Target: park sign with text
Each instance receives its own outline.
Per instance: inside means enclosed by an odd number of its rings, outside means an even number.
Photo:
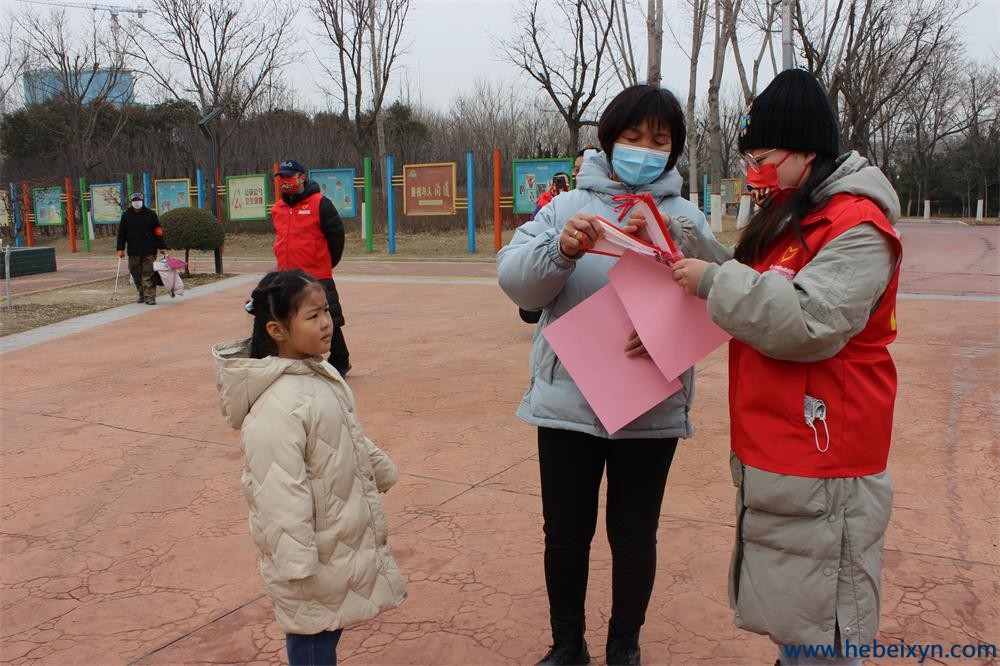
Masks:
[[[111,184],[95,184],[90,186],[91,211],[94,224],[116,224],[120,222],[123,210],[124,190],[122,183],[115,183]]]
[[[745,186],[743,180],[739,178],[733,179],[723,179],[721,188],[722,202],[729,205],[739,205],[741,196],[745,193]]]
[[[36,226],[50,226],[61,225],[65,223],[65,210],[62,201],[62,195],[63,191],[61,187],[47,187],[32,188],[31,192]]]
[[[457,168],[455,163],[436,163],[407,165],[403,166],[403,189],[404,215],[411,216],[450,215],[456,213],[455,194],[457,179]]]
[[[536,207],[538,197],[548,189],[552,182],[552,177],[557,173],[570,174],[572,170],[573,160],[569,158],[556,158],[552,159],[513,159],[513,212],[519,214],[532,214]]]
[[[6,227],[11,226],[12,218],[12,208],[10,200],[10,196],[8,192],[0,189],[0,227]]]
[[[343,168],[339,169],[313,169],[308,172],[308,177],[319,185],[321,193],[332,202],[341,218],[352,218],[357,216],[357,201],[355,185],[356,171],[352,168]]]
[[[156,179],[154,185],[156,212],[162,214],[175,208],[190,207],[190,199],[191,183],[190,179]]]
[[[267,183],[268,177],[264,174],[253,174],[241,176],[231,176],[226,178],[227,217],[231,221],[254,221],[265,220],[269,218],[267,208]]]

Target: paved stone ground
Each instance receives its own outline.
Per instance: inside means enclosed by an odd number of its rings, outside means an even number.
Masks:
[[[220,418],[208,350],[215,341],[245,336],[249,323],[241,307],[250,286],[244,278],[165,307],[120,312],[124,318],[0,355],[0,455],[0,662],[18,664],[284,663],[283,642],[259,582],[238,481],[241,458],[238,437]],[[531,332],[495,285],[492,265],[352,261],[338,282],[345,303],[354,370],[351,378],[367,433],[393,456],[402,471],[401,483],[385,497],[392,547],[410,584],[405,606],[346,632],[338,653],[345,664],[522,664],[537,661],[548,643],[534,431],[512,415],[526,383]],[[911,643],[1000,643],[1000,348],[1000,228],[903,224],[906,253],[895,356],[901,377],[890,466],[896,481],[895,508],[887,542],[881,639]],[[658,577],[641,646],[646,664],[771,664],[775,651],[767,639],[734,629],[726,601],[725,578],[733,532],[732,487],[728,477],[725,350],[699,364],[695,438],[681,444],[670,478],[661,523]],[[602,526],[592,555],[588,638],[600,663],[610,599],[610,555]]]

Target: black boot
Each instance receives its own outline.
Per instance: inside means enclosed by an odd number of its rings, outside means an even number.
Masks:
[[[638,632],[625,632],[620,629],[612,618],[609,624],[609,630],[606,649],[606,665],[611,666],[628,666],[641,664],[640,656],[641,652],[638,643]]]
[[[519,308],[519,315],[522,321],[529,324],[536,324],[540,319],[542,312],[541,310],[526,310],[522,308]]]
[[[535,666],[584,666],[590,663],[590,658],[586,642],[584,638],[585,625],[581,623],[561,623],[553,621],[552,626],[553,644],[548,652]]]

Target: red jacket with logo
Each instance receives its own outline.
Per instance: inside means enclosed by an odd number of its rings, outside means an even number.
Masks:
[[[332,278],[332,263],[327,238],[320,225],[320,206],[324,196],[317,191],[290,205],[281,196],[272,208],[271,215],[275,230],[274,252],[279,270],[301,269],[319,280]]]
[[[887,464],[897,383],[895,366],[886,347],[896,338],[895,306],[899,275],[898,260],[890,282],[863,330],[853,337],[833,358],[815,362],[797,362],[774,359],[735,339],[730,344],[730,405],[732,449],[745,464],[776,473],[818,478],[866,476],[884,471]],[[833,197],[825,207],[803,219],[801,225],[808,253],[790,231],[775,242],[769,254],[753,266],[758,272],[777,271],[793,278],[824,245],[849,229],[864,222],[875,225],[893,245],[896,257],[901,257],[901,243],[889,220],[869,198],[843,194]]]

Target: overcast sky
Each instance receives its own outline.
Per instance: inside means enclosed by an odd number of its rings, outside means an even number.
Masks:
[[[493,38],[509,38],[516,34],[514,18],[518,4],[517,0],[411,0],[411,8],[405,32],[407,51],[401,56],[397,82],[407,81],[415,99],[421,99],[423,106],[445,110],[457,93],[470,90],[476,78],[513,82],[534,91],[538,87],[511,64],[498,57]],[[1000,57],[1000,0],[982,0],[961,22],[961,30],[968,54],[981,61]],[[671,41],[668,28],[664,35],[663,64],[663,83],[685,99],[688,87],[688,57]],[[689,18],[679,6],[685,0],[664,0],[665,24],[672,23],[683,40],[687,41]],[[307,75],[299,86],[300,93],[309,106],[327,106]],[[638,67],[645,71],[645,31],[641,15],[632,19],[638,29],[632,36],[643,53]],[[699,89],[706,88],[710,64],[706,58],[699,73]],[[399,96],[398,89],[390,91],[390,100]],[[771,73],[762,76],[762,88],[770,78]],[[735,68],[731,66],[727,70],[735,82]]]

